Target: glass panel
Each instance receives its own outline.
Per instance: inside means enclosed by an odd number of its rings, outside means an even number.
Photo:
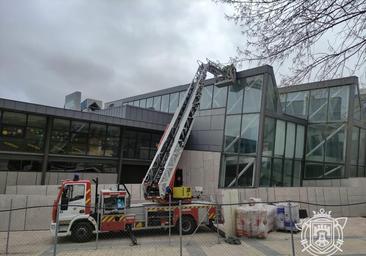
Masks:
[[[206,86],[202,89],[202,93],[200,101],[200,109],[210,109],[212,104],[212,101],[213,87],[211,84],[210,86]]]
[[[268,158],[262,157],[261,169],[260,176],[260,186],[268,186],[270,185],[271,169],[271,158]]]
[[[366,151],[365,153],[366,141],[366,131],[365,129],[361,129],[360,132],[360,142],[359,151],[358,164],[362,166],[365,165],[365,157]]]
[[[360,177],[364,177],[365,176],[364,173],[364,167],[362,166],[358,166],[358,171],[357,176]]]
[[[169,95],[164,95],[162,96],[161,107],[161,111],[164,112],[168,112],[169,110]]]
[[[44,128],[46,125],[47,118],[45,116],[29,115],[28,116],[28,121],[27,126],[37,127],[42,128]]]
[[[345,150],[345,128],[346,124],[329,124],[327,130],[327,134],[325,150],[326,152],[325,157],[325,161],[330,162],[341,162],[344,160]]]
[[[3,126],[1,135],[5,137],[23,138],[25,133],[25,129],[22,127],[4,126]]]
[[[238,173],[238,186],[245,187],[249,187],[253,186],[253,176],[255,164],[255,160],[257,159],[251,157],[239,156]]]
[[[331,177],[329,178],[339,177],[339,178],[344,176],[344,166],[342,165],[332,165],[326,164],[325,166],[325,170],[324,177],[322,178],[326,178]]]
[[[297,158],[302,159],[303,157],[305,134],[305,127],[301,125],[297,125],[296,136],[296,141],[295,158]]]
[[[355,166],[352,165],[350,169],[350,177],[357,177],[358,168],[359,167]]]
[[[272,177],[271,186],[283,186],[282,175],[282,159],[276,158],[273,161],[273,170]]]
[[[359,90],[357,85],[355,85],[354,94],[354,109],[353,118],[357,120],[360,120],[361,118],[361,111],[360,104],[359,93],[358,89]]]
[[[0,140],[0,150],[9,151],[24,151],[24,141],[23,139],[13,138],[9,138],[5,137]]]
[[[146,101],[146,108],[148,108],[148,109],[153,107],[153,98],[148,98]]]
[[[277,101],[278,103],[277,96],[277,90],[275,90],[272,79],[272,76],[267,76],[269,77],[267,87],[266,104],[266,109],[270,111],[271,112],[277,112]]]
[[[343,86],[339,87],[336,87],[330,88],[329,97],[329,107],[328,120],[331,121],[342,121],[347,120],[348,111],[349,97],[349,86]]]
[[[307,178],[321,178],[323,175],[323,165],[319,163],[315,163],[307,162],[305,168],[305,172],[304,177]]]
[[[234,115],[232,116],[227,116],[226,118],[225,131],[225,146],[224,151],[227,152],[233,152],[238,153],[239,142],[240,132],[240,119],[241,115]]]
[[[91,144],[98,145],[102,145],[104,141],[106,133],[106,125],[92,123],[90,126],[89,139],[89,143]]]
[[[88,150],[88,155],[101,156],[105,155],[104,154],[104,150],[102,145],[89,145]]]
[[[227,90],[227,86],[222,87],[214,86],[213,104],[212,108],[218,108],[225,107],[226,105]]]
[[[55,118],[53,121],[53,130],[58,130],[69,131],[70,127],[70,121],[68,120],[63,119],[59,119]]]
[[[43,140],[44,134],[44,129],[31,127],[27,127],[26,132],[26,139],[35,140]]]
[[[358,159],[359,141],[359,131],[360,129],[356,127],[353,127],[352,130],[352,135],[351,152],[351,163],[353,164],[357,164]]]
[[[178,91],[177,93],[170,94],[169,112],[170,113],[174,113],[176,110],[178,106],[179,95]]]
[[[182,104],[183,101],[186,93],[186,91],[182,91],[180,92],[179,93],[179,105]]]
[[[150,155],[149,153],[150,159],[153,159],[156,153],[158,145],[160,141],[162,135],[158,134],[152,134],[150,150]]]
[[[4,111],[3,113],[3,117],[2,122],[5,124],[10,124],[14,125],[25,126],[26,124],[26,114],[21,113],[11,112]]]
[[[161,109],[161,96],[157,96],[153,98],[153,109],[157,111],[160,111]]]
[[[328,89],[321,89],[317,90],[313,90],[309,93],[311,94],[310,99],[309,121],[317,122],[326,121],[327,117]]]
[[[308,107],[309,93],[308,91],[301,91],[299,92],[292,92],[287,94],[286,111],[288,114],[297,116],[298,117],[307,118]]]
[[[300,187],[301,181],[301,170],[302,166],[301,161],[294,161],[293,179],[293,186],[296,187]]]
[[[138,132],[138,137],[136,147],[137,158],[140,159],[148,160],[149,159],[150,143],[151,137],[149,133],[144,133],[140,132],[139,134]]]
[[[89,127],[89,123],[85,122],[76,121],[72,121],[71,124],[71,132],[84,133],[88,133]]]
[[[142,108],[146,108],[146,99],[141,99],[139,102],[139,107]]]
[[[294,157],[295,139],[295,129],[296,127],[294,123],[287,122],[286,138],[285,155],[286,158],[292,158]]]
[[[276,123],[276,127],[275,146],[275,156],[282,156],[284,155],[285,143],[286,122],[281,120],[277,120]]]
[[[326,135],[326,125],[320,124],[314,124],[308,126],[307,139],[307,147],[306,158],[307,160],[311,159],[312,160],[323,161],[324,159],[324,151]]]
[[[120,127],[116,126],[108,126],[107,135],[109,137],[119,137],[120,135]]]
[[[106,145],[105,150],[104,156],[108,156],[115,157],[119,156],[119,147],[113,146],[107,146]]]
[[[280,94],[280,100],[282,112],[286,112],[286,102],[287,94]]]
[[[139,107],[139,100],[137,100],[133,102],[133,106],[138,107]]]
[[[128,130],[124,132],[123,137],[123,157],[126,158],[135,158],[136,145],[136,141],[137,135],[135,131],[128,131]]]
[[[275,120],[271,118],[267,118],[266,116],[265,121],[264,130],[263,149],[263,155],[266,156],[272,156],[273,154],[274,143],[275,127]]]
[[[24,171],[41,172],[42,170],[42,161],[28,160],[10,160],[0,159],[0,171]]]
[[[259,122],[259,114],[246,114],[248,115],[243,115],[242,120],[241,133],[240,148],[240,152],[250,154],[250,153],[255,154],[256,154],[258,138]]]
[[[236,180],[237,166],[238,157],[237,156],[227,155],[223,155],[222,166],[221,173],[222,173],[221,177],[221,181],[220,183],[222,187],[228,187],[236,186],[235,181]]]
[[[241,113],[242,108],[243,96],[244,87],[243,85],[239,83],[232,84],[234,85],[229,86],[228,98],[227,109],[227,114],[234,114]]]
[[[284,177],[283,186],[292,186],[292,173],[293,169],[292,165],[294,160],[286,159],[284,161]]]
[[[81,155],[85,155],[86,154],[87,146],[86,144],[75,144],[75,143],[71,145],[71,150],[69,152],[65,152],[68,153]]]
[[[70,137],[70,141],[73,142],[78,143],[87,144],[88,139],[88,135],[87,134],[79,133],[71,133]]]
[[[261,103],[262,87],[263,81],[263,77],[264,76],[261,75],[257,76],[246,78],[246,80],[244,96],[243,113],[258,112],[260,112]]]

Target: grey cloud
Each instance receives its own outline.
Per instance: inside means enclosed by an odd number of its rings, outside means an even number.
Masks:
[[[64,95],[76,90],[81,90],[84,97],[92,97],[108,101],[188,82],[191,80],[197,65],[195,60],[209,57],[215,60],[226,61],[235,54],[235,50],[241,39],[239,29],[224,18],[223,7],[210,1],[189,1],[183,0],[167,1],[161,0],[119,1],[115,0],[107,1],[51,1],[31,0],[27,1],[15,0],[11,1],[0,0],[0,84],[1,88],[0,97],[58,106],[63,106]]]

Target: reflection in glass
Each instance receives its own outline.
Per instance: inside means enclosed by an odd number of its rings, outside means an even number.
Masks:
[[[203,87],[202,92],[201,98],[200,101],[200,109],[210,109],[212,105],[212,101],[213,87],[212,85],[208,86]]]
[[[308,104],[309,96],[309,92],[307,91],[302,91],[298,92],[292,92],[287,94],[286,109],[286,113],[292,115],[305,118],[307,117]]]
[[[273,81],[272,80],[272,76],[269,76],[267,87],[266,100],[266,109],[271,112],[277,112],[277,104],[278,100],[277,95],[277,90],[274,89]]]
[[[238,156],[234,155],[223,155],[221,173],[221,187],[228,187],[236,177],[237,170],[237,166]],[[236,184],[231,185],[232,186]]]
[[[359,138],[360,128],[354,127],[352,127],[352,135],[351,152],[351,163],[353,164],[357,164],[358,158],[358,145],[360,141]]]
[[[9,124],[14,125],[25,126],[26,124],[26,114],[21,113],[4,111],[3,114],[3,118],[2,120],[3,124]]]
[[[365,129],[361,129],[360,132],[360,137],[359,144],[360,142],[359,150],[359,154],[358,165],[362,165],[361,166],[365,165],[365,160],[366,154],[365,150],[366,144],[366,131]]]
[[[301,170],[302,166],[301,161],[294,161],[293,178],[293,186],[296,187],[300,187],[301,183]]]
[[[325,150],[326,152],[325,157],[325,161],[330,162],[341,162],[344,160],[345,144],[345,128],[346,124],[329,124],[328,127],[327,131],[326,144]]]
[[[283,186],[291,186],[292,184],[292,178],[293,174],[292,173],[293,169],[292,164],[293,164],[293,160],[289,159],[285,159],[284,162],[284,173],[283,182]]]
[[[283,182],[282,165],[283,160],[280,158],[274,158],[273,163],[273,171],[272,175],[271,186],[283,186]]]
[[[258,76],[257,76],[246,78],[246,83],[245,87],[244,96],[243,113],[258,112],[260,112],[261,100],[262,91],[263,77],[264,76],[260,75]],[[273,92],[271,97],[275,97]]]
[[[228,98],[227,109],[227,114],[236,114],[241,113],[242,108],[243,96],[244,86],[240,83],[236,83],[229,86]]]
[[[148,108],[148,109],[153,107],[153,98],[147,98],[146,103],[146,108]]]
[[[169,110],[169,95],[164,95],[162,96],[161,105],[161,111],[164,112],[168,112]]]
[[[276,127],[275,146],[275,150],[274,152],[275,156],[282,156],[284,155],[285,143],[286,124],[286,122],[281,120],[277,120],[276,123]]]
[[[303,158],[304,149],[305,131],[305,127],[301,125],[297,125],[296,136],[296,145],[295,154],[295,158]]]
[[[44,128],[46,126],[46,122],[47,120],[45,116],[29,115],[28,116],[28,121],[27,126],[42,128]]]
[[[222,87],[214,86],[213,103],[213,108],[218,108],[225,107],[226,103],[227,91],[227,86]]]
[[[185,96],[186,96],[186,91],[183,91],[179,92],[179,105],[181,105],[183,101]]]
[[[260,176],[260,186],[268,186],[270,185],[271,169],[271,158],[262,157],[261,171]]]
[[[227,116],[226,118],[225,131],[225,145],[224,152],[229,152],[238,153],[239,142],[240,134],[240,115],[233,115],[231,116]]]
[[[349,97],[349,86],[343,86],[339,87],[334,87],[330,88],[329,97],[329,101],[328,120],[331,121],[345,121],[347,118],[348,111]]]
[[[143,99],[139,100],[139,107],[142,108],[146,108],[146,99]]]
[[[360,102],[359,93],[359,89],[357,85],[355,85],[354,88],[354,100],[353,98],[354,105],[353,118],[357,120],[360,120],[361,118],[361,111]]]
[[[157,111],[160,111],[161,109],[161,96],[157,96],[153,98],[153,109]]]
[[[250,187],[254,186],[254,181],[253,177],[255,166],[255,158],[243,156],[239,156],[238,170],[238,174],[236,179],[234,180],[237,180],[237,186],[242,187]],[[230,182],[233,183],[234,181]]]
[[[264,130],[263,147],[263,155],[266,156],[272,156],[273,154],[274,144],[275,126],[275,120],[272,118],[270,118],[266,117],[265,120]]]
[[[285,156],[287,158],[292,158],[294,157],[295,139],[295,130],[296,126],[294,123],[288,122],[287,123],[286,137]]]
[[[334,178],[338,177],[340,178],[344,176],[344,166],[342,165],[334,165],[326,164],[325,167],[324,178]]]
[[[178,106],[179,95],[178,91],[177,93],[170,94],[169,112],[170,113],[174,113],[176,110]]]
[[[305,168],[305,175],[304,173],[305,178],[321,178],[323,175],[323,164],[321,163],[317,163],[307,162]]]
[[[310,93],[310,101],[309,120],[315,122],[323,121],[325,122],[327,118],[327,114],[328,96],[328,89],[320,89],[316,90],[312,90]]]
[[[324,150],[326,135],[326,125],[324,124],[311,124],[313,125],[308,125],[307,138],[307,146],[306,159],[309,160],[323,161],[324,159]]]
[[[256,154],[257,144],[258,139],[259,121],[259,114],[245,114],[247,115],[243,115],[242,120],[241,134],[240,147],[240,152],[243,153],[252,154]]]

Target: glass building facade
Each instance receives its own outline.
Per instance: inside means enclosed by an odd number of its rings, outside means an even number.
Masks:
[[[118,173],[119,169],[123,169],[122,165],[126,166],[124,174],[131,183],[139,183],[156,151],[156,146],[159,142],[163,131],[129,127],[120,125],[54,116],[14,111],[0,108],[0,171],[61,172],[98,173]]]

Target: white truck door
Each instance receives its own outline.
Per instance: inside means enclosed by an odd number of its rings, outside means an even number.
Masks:
[[[60,203],[61,205],[61,209],[59,217],[60,220],[70,220],[79,215],[85,214],[85,203],[86,205],[85,198],[86,193],[85,188],[85,184],[70,184],[65,186]]]

